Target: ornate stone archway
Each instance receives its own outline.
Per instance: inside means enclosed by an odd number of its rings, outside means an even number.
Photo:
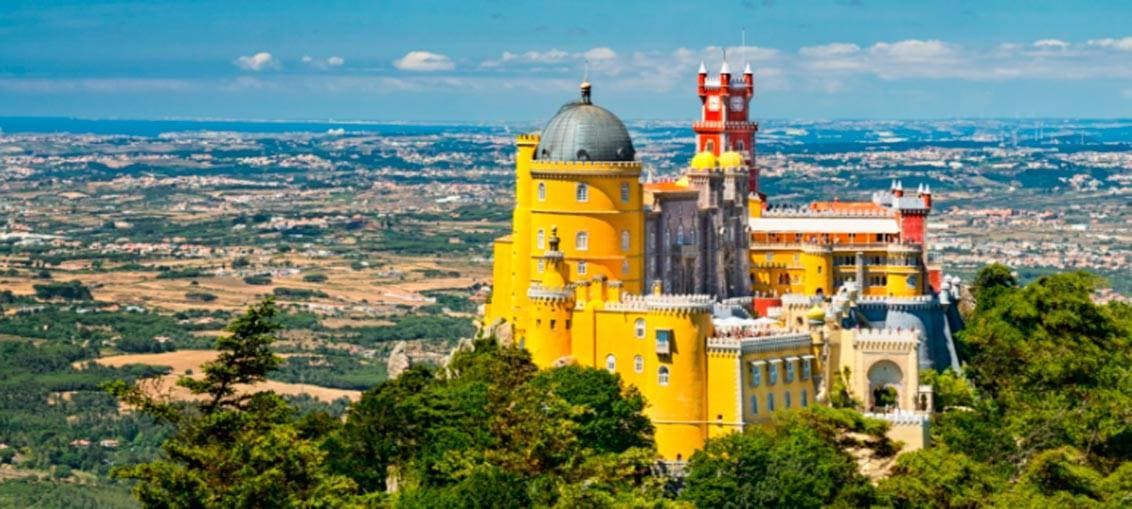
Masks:
[[[899,408],[900,404],[906,394],[903,370],[895,362],[888,360],[880,360],[869,367],[867,374],[869,386],[869,407],[875,410],[879,410],[883,407]]]

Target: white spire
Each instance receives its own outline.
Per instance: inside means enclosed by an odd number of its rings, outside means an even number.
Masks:
[[[745,74],[753,74],[752,71],[751,67],[749,62],[747,62],[745,66],[744,73]]]
[[[706,74],[707,72],[706,67],[703,61],[701,60],[699,67],[698,74]]]
[[[901,191],[903,190],[902,181],[898,180],[897,179],[896,185],[896,189]]]
[[[729,74],[731,73],[729,67],[728,62],[724,59],[720,72],[722,74]]]

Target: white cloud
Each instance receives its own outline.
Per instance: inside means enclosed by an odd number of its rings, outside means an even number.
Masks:
[[[327,66],[335,67],[341,66],[346,62],[343,58],[339,56],[330,56],[326,61]]]
[[[1086,43],[1091,46],[1109,49],[1114,49],[1124,51],[1132,51],[1132,36],[1117,39],[1107,38],[1090,40]]]
[[[591,62],[596,62],[612,60],[617,58],[617,54],[611,49],[607,47],[597,47],[589,50],[584,53],[585,59]]]
[[[891,43],[879,42],[873,45],[869,50],[870,55],[880,58],[903,62],[929,62],[942,58],[949,58],[955,54],[955,50],[951,45],[938,40],[927,40],[909,39]]]
[[[301,62],[305,64],[309,64],[313,62],[313,58],[309,55],[305,55],[301,58]]]
[[[1046,49],[1065,49],[1069,47],[1069,43],[1062,40],[1051,38],[1043,39],[1036,41],[1032,44],[1035,48]]]
[[[279,61],[272,56],[269,52],[258,52],[253,55],[247,56],[241,56],[235,60],[236,65],[243,69],[256,72],[269,69],[275,69],[280,67]]]
[[[810,46],[804,47],[799,50],[799,54],[807,57],[824,59],[850,56],[860,53],[861,49],[858,45],[850,43],[831,43],[826,45]]]
[[[420,50],[410,51],[401,58],[394,61],[394,66],[401,70],[429,72],[434,71],[444,71],[453,70],[455,67],[451,59],[446,55]]]

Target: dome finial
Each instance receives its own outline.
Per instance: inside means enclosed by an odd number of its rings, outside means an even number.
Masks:
[[[584,59],[584,69],[583,78],[580,86],[582,103],[587,104],[591,104],[591,89],[592,87],[588,80],[588,59]]]

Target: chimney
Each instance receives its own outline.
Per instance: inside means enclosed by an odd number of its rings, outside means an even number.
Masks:
[[[697,77],[697,92],[699,96],[703,99],[706,95],[706,83],[707,71],[703,61],[701,61]]]

